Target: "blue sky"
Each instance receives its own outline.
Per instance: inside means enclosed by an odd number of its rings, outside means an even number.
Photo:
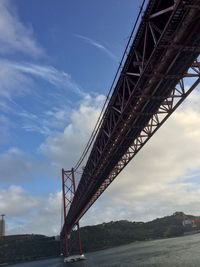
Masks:
[[[0,0],[0,9],[0,133],[0,213],[6,213],[7,233],[37,233],[54,234],[58,233],[60,225],[61,189],[61,168],[70,169],[77,161],[87,141],[96,121],[116,71],[138,12],[142,1],[120,0],[98,1],[69,1],[61,0],[56,2],[52,0],[37,1],[33,0]],[[140,220],[146,220],[171,213],[179,209],[189,212],[198,213],[199,201],[192,196],[198,196],[200,189],[197,178],[199,174],[200,166],[198,151],[200,132],[195,126],[199,123],[200,110],[198,105],[200,97],[197,90],[186,103],[163,128],[105,193],[83,219],[82,224],[90,224],[119,219]],[[190,192],[186,201],[176,197]],[[170,143],[164,154],[160,148],[165,146],[166,142]],[[50,219],[53,224],[47,230],[46,225]],[[170,142],[166,136],[172,135]],[[162,165],[158,162],[162,158]],[[35,216],[39,218],[36,223]],[[182,143],[187,144],[182,148]],[[127,186],[131,183],[133,187]],[[185,159],[180,161],[180,157]],[[154,154],[155,158],[150,157]]]
[[[7,91],[7,95],[2,97],[2,103],[6,104],[8,108],[12,109],[11,112],[4,110],[4,115],[10,119],[11,126],[10,137],[2,144],[1,151],[3,152],[11,146],[21,149],[26,152],[30,153],[37,158],[36,149],[43,140],[49,135],[51,131],[58,131],[62,130],[69,119],[69,114],[73,108],[77,107],[84,96],[88,94],[106,94],[113,78],[134,20],[134,12],[137,12],[138,4],[133,5],[132,1],[128,1],[122,13],[120,2],[111,1],[107,7],[106,2],[96,3],[89,1],[83,4],[75,1],[71,2],[61,1],[57,4],[53,1],[43,1],[39,4],[35,1],[7,1],[7,4],[2,4],[10,14],[10,16],[15,16],[19,24],[19,29],[23,24],[24,30],[18,29],[18,34],[24,35],[24,40],[18,41],[21,43],[7,49],[8,51],[1,53],[1,61],[7,70],[22,77],[16,77],[14,81],[5,86],[4,91]],[[41,125],[43,121],[38,121],[38,118],[43,119],[48,124],[46,116],[50,120],[53,110],[61,113],[63,108],[63,114],[57,114],[63,117],[64,122],[58,122],[57,128],[49,125]],[[31,47],[23,47],[23,43],[27,37],[28,36]],[[53,123],[56,124],[56,117]],[[15,88],[19,86],[23,88]]]
[[[39,4],[34,1],[18,1],[17,4],[19,15],[26,26],[30,24],[34,31],[34,36],[44,50],[47,56],[43,62],[50,64],[63,71],[70,72],[70,74],[83,89],[88,92],[94,91],[106,93],[111,82],[116,69],[116,65],[120,58],[133,24],[134,18],[137,14],[140,1],[127,1],[124,5],[119,1],[102,1],[98,2],[90,1],[83,2],[77,1],[67,1],[61,0],[58,5],[53,1],[44,0]],[[106,53],[105,50],[99,49],[85,40],[78,36],[88,37],[92,41],[100,44],[113,54],[113,58]]]
[[[48,198],[51,193],[60,192],[60,167],[70,168],[75,163],[91,131],[112,81],[129,35],[136,15],[138,11],[140,2],[126,1],[125,6],[119,1],[102,1],[98,2],[90,1],[66,1],[62,0],[57,3],[51,0],[38,1],[14,0],[3,0],[0,4],[0,51],[1,71],[0,76],[2,87],[0,91],[1,126],[0,157],[0,183],[2,194],[13,186],[27,194],[39,198]],[[91,109],[94,113],[93,117],[86,115],[89,126],[85,131],[80,142],[75,147],[71,147],[69,152],[67,144],[62,152],[56,151],[57,147],[51,147],[50,142],[58,140],[62,147],[62,142],[58,139],[68,126],[69,130],[74,117],[80,116],[80,112],[86,113]],[[10,211],[3,206],[1,212],[7,213],[8,225],[17,226],[13,222],[15,218]],[[81,130],[77,124],[74,128],[78,130],[77,139]],[[17,214],[22,218],[24,214]],[[68,154],[73,154],[72,158]]]
[[[3,151],[11,146],[16,146],[24,151],[35,153],[35,149],[44,139],[44,134],[48,135],[51,127],[45,126],[37,130],[41,122],[37,122],[37,114],[44,115],[45,111],[50,112],[54,109],[68,113],[79,104],[85,94],[106,94],[113,78],[132,27],[135,15],[137,14],[139,2],[126,1],[126,5],[122,5],[119,1],[110,1],[108,6],[107,0],[96,3],[93,1],[82,2],[78,1],[59,1],[59,4],[55,4],[55,1],[43,1],[39,4],[35,1],[28,1],[24,0],[16,1],[12,1],[2,1],[2,5],[13,18],[13,23],[16,19],[19,25],[14,30],[16,35],[22,35],[22,39],[17,43],[16,37],[20,39],[20,36],[4,36],[15,40],[10,40],[5,52],[2,44],[1,60],[7,71],[21,75],[9,84],[5,84],[4,95],[7,90],[7,100],[3,94],[2,102],[13,109],[8,116],[13,123],[8,142],[4,142],[0,150]],[[60,128],[55,130],[61,130],[65,126],[60,124]],[[65,124],[69,116],[64,116]],[[40,73],[40,68],[44,68],[42,73]],[[2,40],[6,44],[7,40]],[[29,42],[29,48],[26,42]],[[18,86],[23,88],[15,88]]]

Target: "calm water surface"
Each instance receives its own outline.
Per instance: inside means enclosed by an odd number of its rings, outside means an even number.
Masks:
[[[53,259],[13,265],[13,267],[61,267],[65,266],[70,267],[121,267],[135,266],[142,267],[182,267],[186,266],[191,267],[200,267],[200,233],[195,235],[187,236],[176,238],[172,238],[168,239],[151,241],[141,242],[137,242],[127,245],[114,248],[91,253],[86,253],[87,260],[82,262],[63,264],[60,259]]]

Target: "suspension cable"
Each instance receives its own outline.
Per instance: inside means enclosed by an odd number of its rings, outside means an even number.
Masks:
[[[105,115],[104,111],[107,106],[107,103],[110,98],[111,93],[113,92],[115,83],[118,76],[121,72],[121,68],[125,58],[126,57],[128,53],[128,49],[130,49],[130,43],[131,41],[137,25],[138,21],[143,10],[144,5],[146,1],[147,0],[143,0],[142,4],[140,7],[140,9],[129,38],[123,54],[113,81],[110,88],[103,106],[101,111],[94,128],[90,137],[79,159],[74,168],[75,171],[79,168],[81,164],[84,160],[89,150],[92,145],[95,138],[96,137],[100,127],[101,127]]]

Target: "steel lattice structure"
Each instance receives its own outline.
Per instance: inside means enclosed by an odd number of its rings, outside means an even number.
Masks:
[[[74,169],[72,168],[73,169],[67,171],[63,169],[62,170],[62,179],[63,207],[64,218],[66,218],[66,215],[69,209],[74,197],[76,190],[75,178]],[[66,229],[65,228],[64,233],[62,240],[65,242],[61,242],[61,251],[63,252],[64,256],[68,256],[70,252],[71,248],[70,239],[70,232]],[[82,254],[82,245],[81,241],[80,232],[79,222],[77,222],[74,226],[78,227],[77,228],[77,237],[80,255]]]
[[[90,207],[123,169],[145,144],[174,111],[200,82],[200,63],[198,59],[200,52],[200,0],[150,0],[147,5],[146,9],[126,58],[125,62],[111,98],[104,114],[104,118],[94,143],[77,189],[66,217],[61,236],[66,232],[70,232],[73,227]]]

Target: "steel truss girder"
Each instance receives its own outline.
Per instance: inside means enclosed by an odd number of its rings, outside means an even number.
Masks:
[[[158,1],[150,0],[130,50],[118,81],[105,113],[104,118],[86,165],[68,214],[65,221],[65,226],[71,228],[80,218],[135,155],[141,148],[187,96],[199,83],[199,63],[197,59],[200,49],[200,35],[199,31],[200,23],[199,14],[197,9],[188,7],[188,4],[193,5],[198,4],[197,0]],[[193,79],[193,84],[188,90],[183,81],[189,77]]]
[[[108,177],[101,185],[96,192],[80,215],[81,217],[85,213],[104,191],[124,168],[146,143],[161,126],[178,107],[193,90],[200,84],[200,71],[199,76],[193,83],[189,88],[186,84],[186,87],[184,81],[185,77],[180,80],[178,86],[175,87],[170,96],[165,99],[160,106],[157,112],[153,114],[151,114],[152,116],[145,127],[142,130],[138,136],[131,144],[126,151],[122,157],[113,168]],[[141,128],[139,125],[135,127],[139,129]],[[200,68],[200,63],[199,66]]]
[[[107,179],[105,179],[101,185],[87,204],[87,205],[81,213],[79,218],[83,216],[83,215],[90,207],[99,197],[112,182],[117,176],[145,144],[162,125],[177,108],[194,89],[199,85],[200,81],[200,63],[198,63],[198,68],[196,69],[199,73],[199,77],[193,76],[195,80],[189,88],[185,80],[188,78],[186,74],[178,83],[169,96],[164,99],[157,112],[153,113],[148,113],[152,116],[144,128],[140,132],[140,133],[137,137],[131,144],[123,155],[120,161],[114,166]],[[141,129],[141,125],[138,125],[134,128]],[[195,61],[196,66],[198,61]],[[144,114],[147,115],[149,114]]]

